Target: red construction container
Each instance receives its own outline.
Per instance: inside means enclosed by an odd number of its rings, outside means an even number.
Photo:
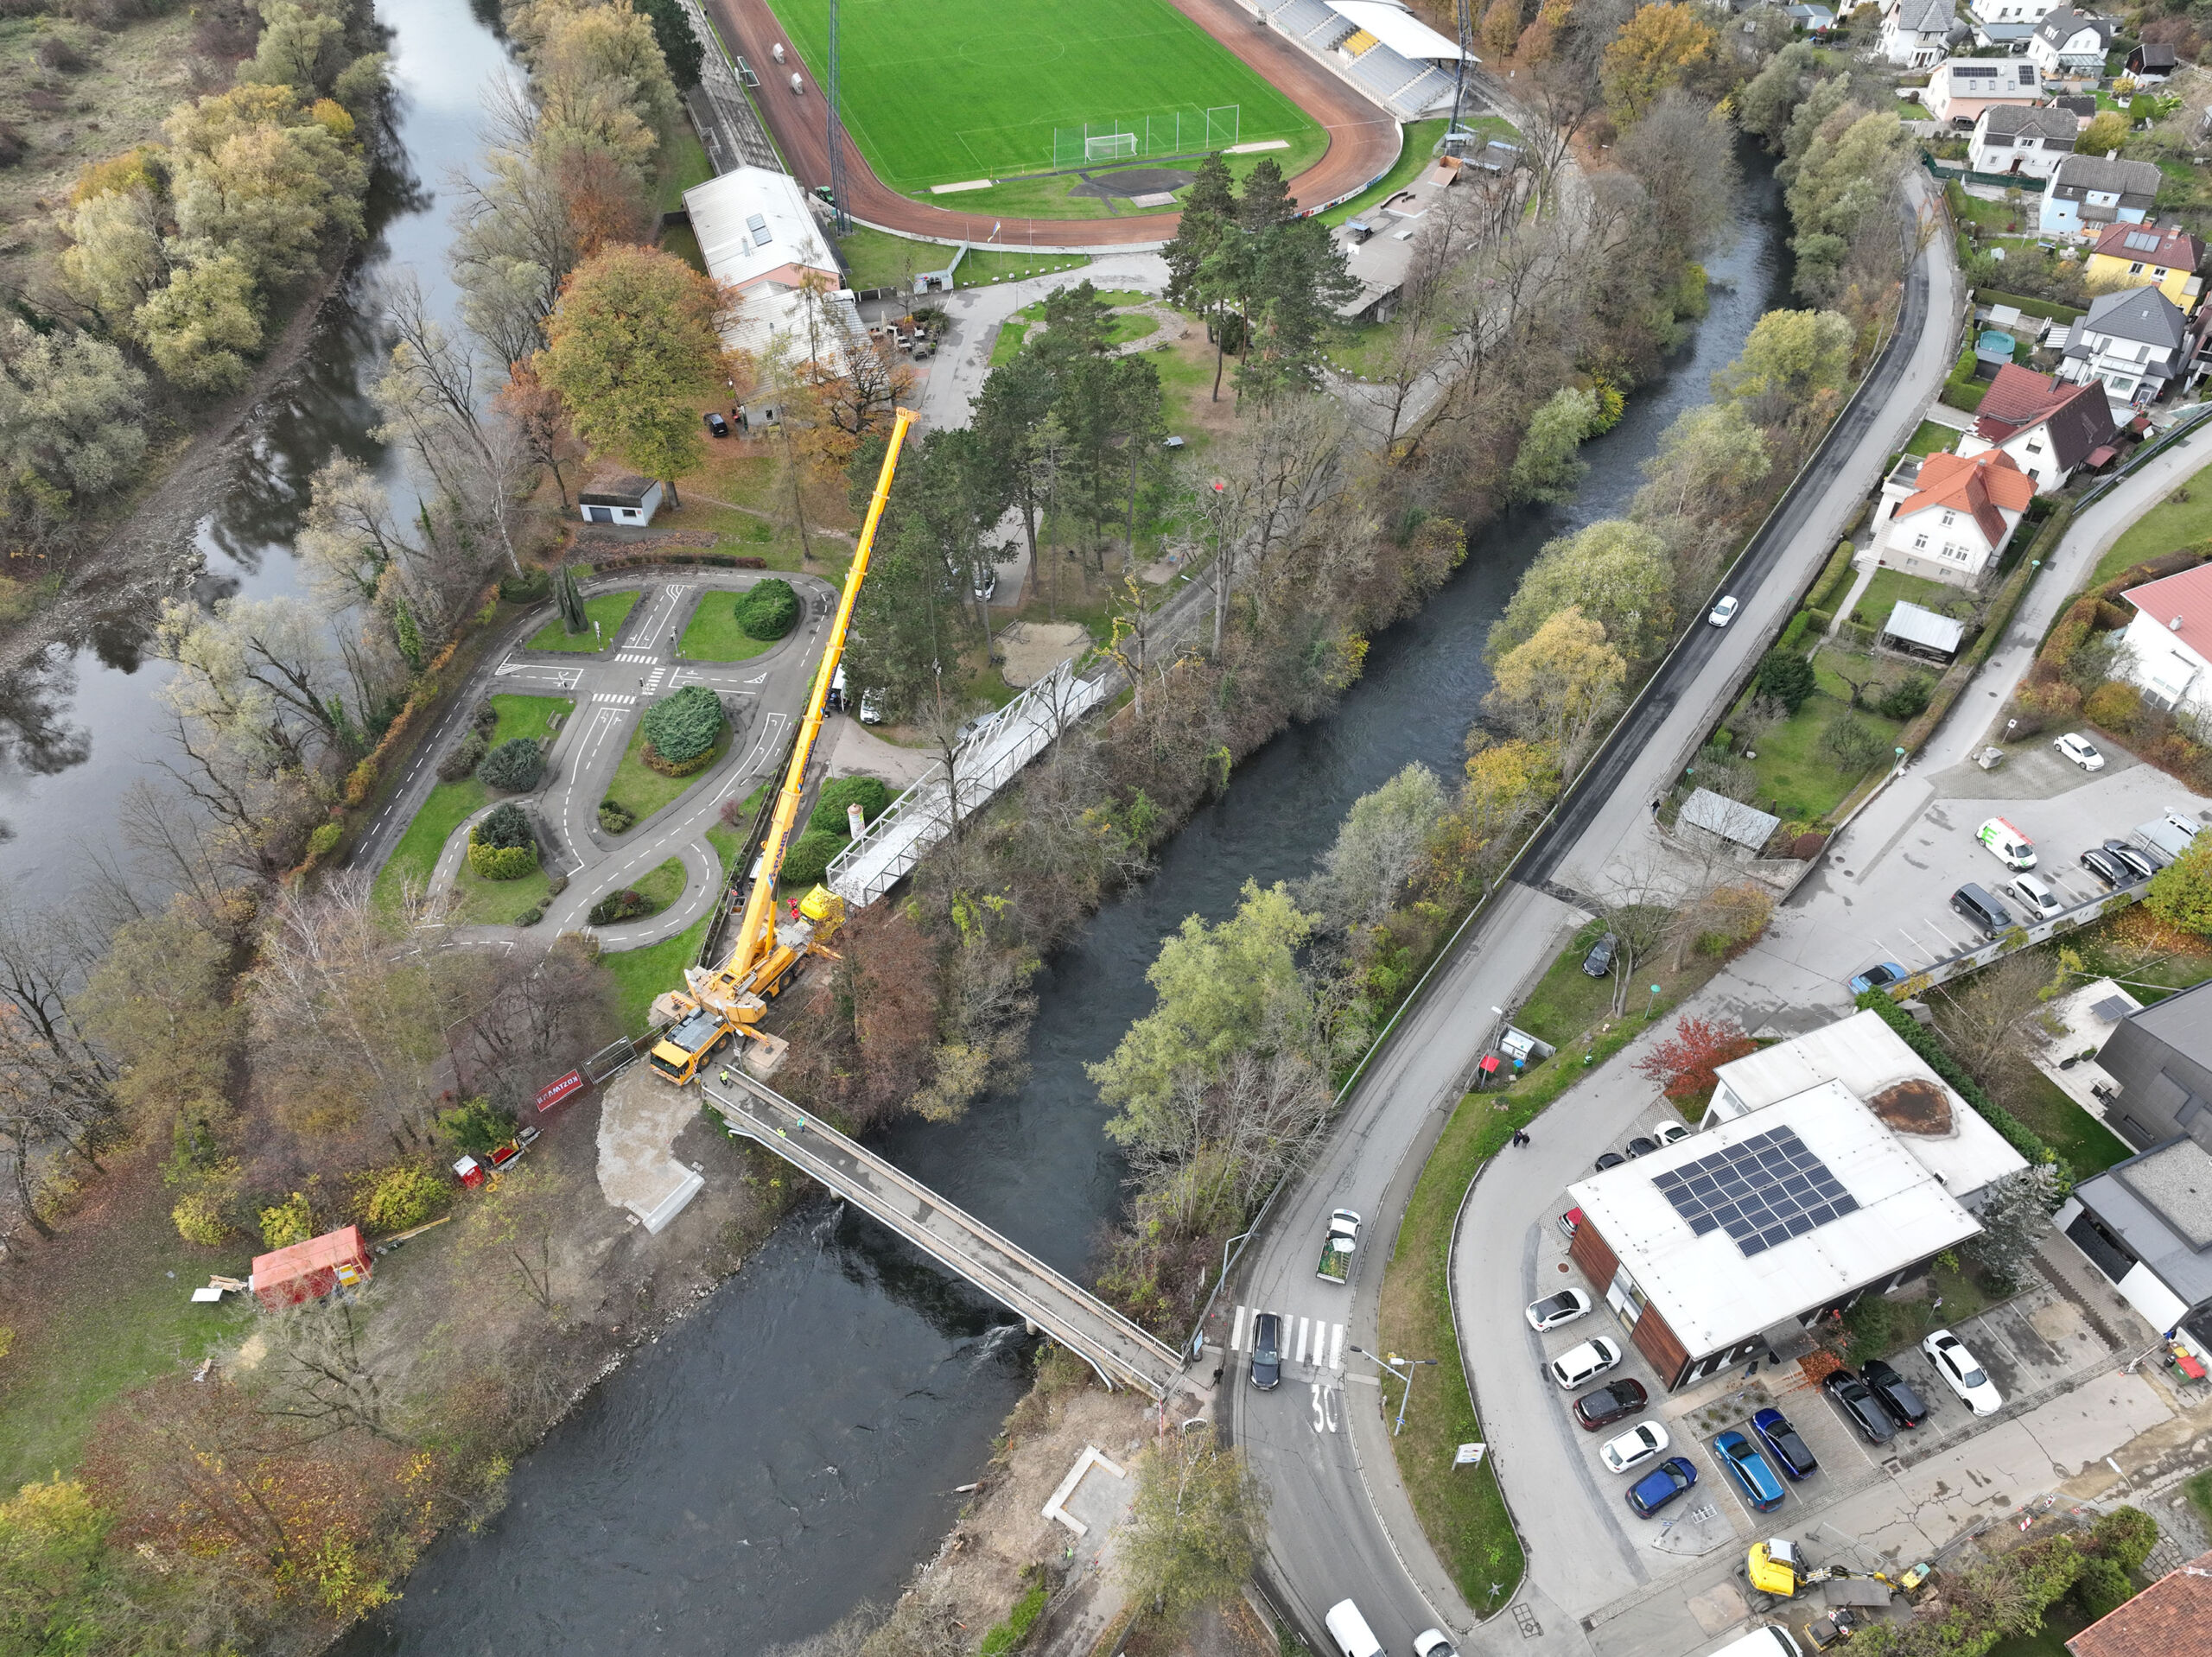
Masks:
[[[276,1311],[327,1295],[337,1287],[364,1283],[372,1276],[372,1257],[357,1225],[348,1227],[255,1257],[249,1284],[266,1310]]]

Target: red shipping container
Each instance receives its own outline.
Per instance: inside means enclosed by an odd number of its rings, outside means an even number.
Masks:
[[[255,1257],[249,1283],[266,1310],[276,1311],[327,1295],[338,1287],[366,1282],[372,1275],[372,1257],[357,1225],[348,1227]]]

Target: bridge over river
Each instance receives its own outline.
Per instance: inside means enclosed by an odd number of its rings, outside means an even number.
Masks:
[[[1126,1385],[1164,1399],[1183,1370],[1180,1355],[1066,1278],[875,1154],[810,1114],[769,1087],[732,1067],[725,1086],[702,1082],[704,1095],[734,1132],[754,1140],[831,1191],[988,1293],[1090,1362],[1109,1386]]]

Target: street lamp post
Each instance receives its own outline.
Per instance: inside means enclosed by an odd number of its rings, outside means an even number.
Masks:
[[[1376,1363],[1399,1378],[1404,1387],[1393,1432],[1394,1438],[1402,1435],[1405,1412],[1409,1400],[1414,1369],[1423,1365],[1435,1366],[1440,1361],[1403,1357],[1395,1354],[1381,1355],[1370,1352],[1354,1343],[1348,1349]]]
[[[1647,1005],[1647,1022],[1649,1022],[1656,1009],[1656,1000],[1662,988],[1661,985],[1655,983],[1649,986],[1649,996]]]

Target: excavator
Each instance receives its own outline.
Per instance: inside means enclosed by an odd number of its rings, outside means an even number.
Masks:
[[[819,731],[906,434],[915,416],[899,409],[857,546],[758,860],[734,946],[719,968],[686,968],[684,990],[667,992],[655,1002],[655,1016],[671,1020],[647,1057],[652,1068],[678,1087],[690,1083],[710,1058],[740,1037],[780,1053],[782,1043],[756,1028],[772,999],[792,983],[807,958],[832,954],[826,945],[845,919],[842,900],[818,885],[799,902],[797,917],[778,927],[775,914],[778,876],[798,818],[808,761]]]
[[[1777,1537],[1754,1544],[1749,1550],[1745,1573],[1752,1590],[1777,1601],[1792,1598],[1803,1590],[1819,1584],[1856,1581],[1869,1584],[1864,1590],[1839,1592],[1832,1589],[1827,1596],[1831,1603],[1886,1604],[1893,1590],[1913,1599],[1923,1590],[1933,1570],[1931,1564],[1916,1565],[1898,1578],[1834,1564],[1811,1569],[1794,1541]]]

